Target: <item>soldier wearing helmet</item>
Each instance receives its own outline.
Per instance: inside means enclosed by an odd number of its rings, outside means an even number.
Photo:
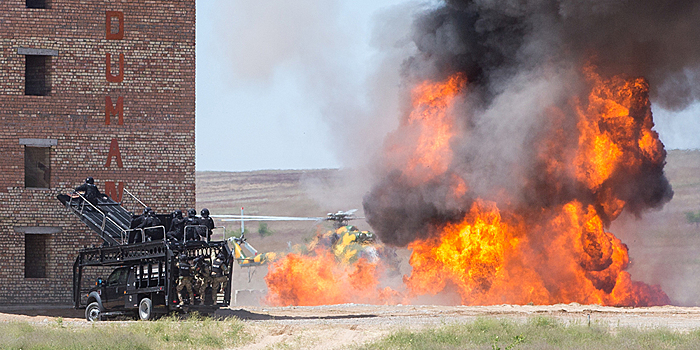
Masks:
[[[86,210],[91,211],[98,207],[98,198],[107,199],[106,195],[102,194],[94,183],[94,179],[91,177],[87,177],[82,185],[75,188],[76,192],[84,192],[84,197],[93,207],[88,206]]]
[[[176,241],[182,241],[185,223],[185,218],[183,218],[183,214],[181,210],[177,208],[172,214],[172,219],[170,229],[167,234],[168,239]]]
[[[201,213],[200,224],[206,226],[206,230],[203,235],[200,233],[204,238],[205,236],[207,241],[210,241],[211,237],[212,231],[215,227],[213,219],[209,216],[209,211],[207,208],[203,208],[200,213]]]
[[[185,220],[185,241],[196,240],[200,240],[200,234],[197,226],[200,225],[200,221],[196,214],[196,210],[192,208],[187,210],[188,216]]]
[[[150,241],[161,240],[165,237],[163,237],[164,232],[162,227],[156,227],[162,225],[162,224],[156,215],[155,211],[150,208],[147,208],[148,210],[145,217],[140,225],[137,226],[137,228],[143,228],[146,236]]]
[[[130,225],[130,229],[142,228],[144,223],[152,210],[150,207],[145,207],[141,215],[136,216],[132,216],[132,219]],[[141,242],[146,237],[142,237],[141,230],[131,230],[129,236],[128,242],[131,243]]]
[[[217,303],[217,295],[222,283],[226,283],[228,280],[228,261],[226,253],[224,251],[220,251],[212,262],[210,269],[205,266],[203,277],[203,282],[199,290],[199,294],[203,300],[207,285],[211,284],[212,302]],[[224,284],[223,289],[227,288]]]
[[[185,300],[182,290],[187,289],[190,300],[194,300],[193,294],[192,283],[193,279],[192,276],[191,265],[184,253],[179,255],[177,266],[178,268],[179,277],[179,281],[176,290],[178,294],[180,302],[180,305],[183,305]]]

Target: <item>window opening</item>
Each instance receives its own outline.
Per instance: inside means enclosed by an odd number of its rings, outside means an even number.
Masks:
[[[25,146],[25,188],[50,188],[50,147],[33,147]]]
[[[25,234],[25,278],[47,278],[47,243],[50,235],[44,234]]]
[[[51,56],[45,55],[25,55],[25,59],[26,63],[25,68],[25,95],[46,96],[50,94],[51,87],[50,80],[50,76]]]

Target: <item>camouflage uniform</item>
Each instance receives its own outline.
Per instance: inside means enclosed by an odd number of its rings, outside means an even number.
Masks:
[[[226,276],[228,269],[225,260],[218,256],[212,263],[211,270],[205,267],[204,272],[205,272],[202,276],[203,282],[199,290],[199,293],[203,301],[205,293],[207,285],[211,285],[212,291],[212,302],[215,303],[217,302],[217,292],[219,291],[221,284],[226,282],[229,280]]]
[[[182,293],[182,289],[186,288],[192,302],[194,302],[194,298],[192,284],[193,278],[192,278],[190,269],[191,269],[189,262],[185,259],[181,258],[178,264],[179,272],[179,281],[176,290],[178,294],[180,301],[180,305],[184,305],[184,298]]]

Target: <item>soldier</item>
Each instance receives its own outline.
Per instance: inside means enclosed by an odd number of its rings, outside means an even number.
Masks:
[[[141,224],[136,228],[143,228],[146,236],[149,241],[162,240],[163,238],[163,230],[159,228],[157,229],[149,229],[157,226],[161,226],[162,224],[152,209],[148,208],[149,210],[146,215]]]
[[[138,216],[133,216],[130,225],[130,229],[142,228],[140,226],[142,225],[148,216],[150,211],[153,210],[149,207],[145,207],[142,214]],[[132,243],[140,242],[145,238],[141,236],[141,230],[134,230],[130,231],[128,243]]]
[[[169,232],[167,234],[168,239],[177,241],[181,241],[183,238],[183,232],[185,223],[185,219],[183,217],[182,212],[179,208],[172,213],[172,219]]]
[[[199,240],[200,236],[197,227],[200,223],[199,219],[196,215],[196,210],[191,207],[188,211],[188,216],[185,220],[185,241],[195,240]],[[188,228],[187,226],[194,226]]]
[[[102,194],[94,183],[93,177],[86,177],[85,183],[75,188],[75,192],[84,192],[84,198],[96,208],[98,204],[98,198],[106,199],[107,197],[106,195]],[[91,207],[88,207],[87,210],[91,211],[95,210]]]
[[[180,301],[180,306],[184,305],[184,297],[182,293],[182,289],[186,288],[189,296],[192,302],[194,298],[193,296],[192,281],[191,266],[187,259],[187,256],[183,253],[179,255],[178,269],[179,275],[179,281],[176,290],[178,294]]]
[[[206,268],[206,264],[204,255],[201,255],[196,258],[193,261],[195,280],[195,289],[199,291],[199,296],[201,300],[201,304],[204,304],[204,294],[206,287],[210,282],[210,278],[208,269]]]
[[[201,211],[200,225],[202,225],[206,226],[206,234],[202,236],[206,237],[206,240],[210,242],[212,231],[215,227],[213,219],[209,216],[209,211],[207,208],[203,208]]]
[[[136,228],[143,223],[143,222],[148,215],[148,213],[153,210],[149,207],[145,207],[142,214],[137,216],[132,216],[132,221],[131,219],[130,227],[131,229]]]
[[[217,300],[216,296],[222,284],[228,281],[228,266],[226,256],[226,254],[222,251],[217,254],[217,255],[212,264],[210,272],[209,282],[211,283],[212,293],[212,301],[215,305]],[[204,284],[204,288],[200,288],[200,296],[201,294],[203,299],[203,293],[206,287]],[[224,285],[223,288],[227,288]]]

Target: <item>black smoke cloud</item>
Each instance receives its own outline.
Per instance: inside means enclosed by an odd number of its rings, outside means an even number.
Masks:
[[[700,88],[695,79],[700,69],[700,2],[651,0],[634,1],[616,0],[580,1],[496,1],[492,0],[474,1],[459,1],[455,0],[417,18],[413,38],[419,54],[407,61],[406,72],[425,78],[439,79],[456,72],[464,72],[473,84],[498,90],[501,86],[492,86],[493,78],[511,75],[518,71],[536,66],[549,61],[566,61],[579,64],[583,61],[590,61],[602,69],[603,73],[646,77],[650,81],[652,99],[666,108],[682,109],[700,97]]]
[[[645,97],[667,109],[681,109],[699,99],[700,39],[700,1],[611,1],[481,0],[455,1],[446,2],[419,15],[414,22],[412,38],[417,52],[402,65],[404,81],[407,88],[423,80],[440,81],[458,72],[467,76],[468,85],[462,98],[466,101],[456,113],[461,134],[454,138],[450,148],[455,156],[445,177],[460,176],[468,185],[470,191],[457,200],[446,203],[442,194],[449,191],[448,181],[437,179],[417,185],[408,180],[400,168],[382,165],[395,162],[380,162],[378,181],[364,199],[365,215],[384,243],[403,246],[416,239],[429,237],[436,224],[460,220],[476,197],[496,201],[500,208],[514,209],[526,215],[576,199],[586,203],[595,203],[600,193],[586,189],[569,176],[544,171],[546,164],[538,155],[545,153],[564,162],[569,159],[578,137],[571,96],[581,95],[587,83],[580,73],[583,66],[590,65],[604,78],[620,75],[645,78],[649,85],[649,90],[634,90],[639,103],[629,112],[640,123],[652,113]],[[602,187],[627,202],[626,210],[638,215],[650,208],[657,208],[669,201],[673,193],[663,171],[665,153],[662,149],[662,160],[643,164],[643,172],[625,168],[618,169]],[[387,142],[387,147],[397,146],[402,131],[401,126]],[[609,223],[604,208],[599,208],[600,216]],[[553,107],[564,116],[551,118]],[[542,139],[554,140],[547,147]]]

